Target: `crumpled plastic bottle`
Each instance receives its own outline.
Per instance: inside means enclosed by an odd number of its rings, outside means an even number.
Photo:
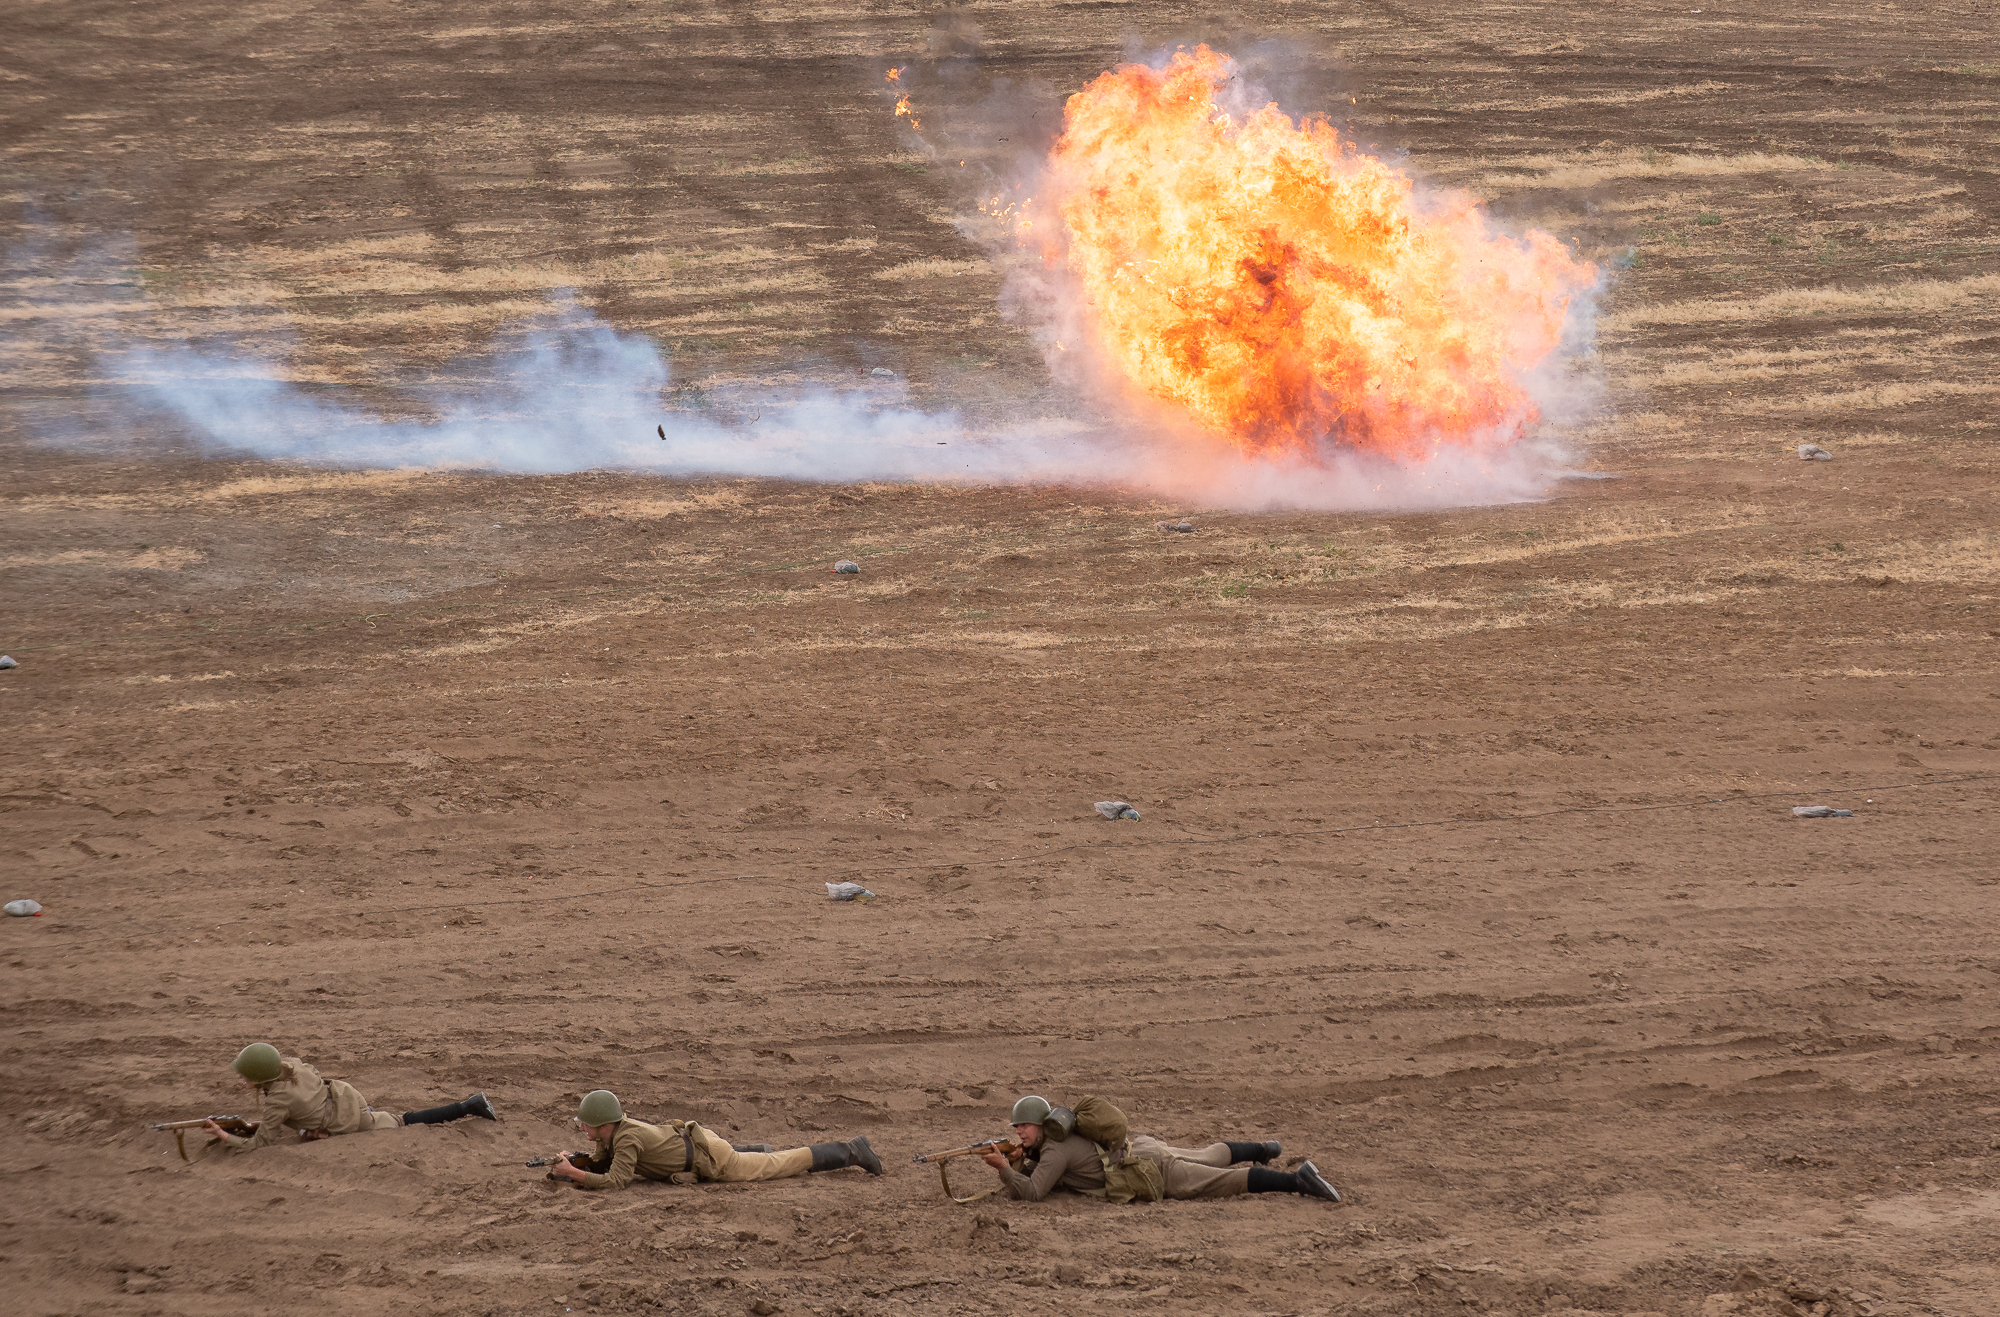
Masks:
[[[1101,801],[1094,804],[1095,811],[1107,819],[1114,820],[1128,819],[1137,821],[1141,818],[1139,812],[1128,803],[1123,801]]]
[[[1804,818],[1853,817],[1853,811],[1822,805],[1808,806],[1794,807],[1792,812],[1795,817]]]
[[[877,895],[858,883],[849,882],[825,883],[830,898],[836,901],[865,901],[875,899]]]

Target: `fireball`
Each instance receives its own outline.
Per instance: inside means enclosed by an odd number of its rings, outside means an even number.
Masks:
[[[1144,394],[1184,410],[1204,429],[1251,455],[1314,457],[1340,445],[1418,461],[1445,445],[1473,448],[1508,444],[1539,416],[1525,376],[1558,348],[1572,301],[1595,284],[1599,273],[1547,233],[1499,234],[1473,197],[1419,193],[1408,175],[1344,141],[1324,120],[1293,121],[1270,104],[1236,121],[1217,104],[1217,92],[1233,77],[1230,59],[1201,46],[1177,53],[1164,69],[1131,64],[1104,74],[1066,103],[1064,132],[1052,151],[1049,202],[1063,229],[1061,258],[1081,286],[1097,348],[1119,376]]]

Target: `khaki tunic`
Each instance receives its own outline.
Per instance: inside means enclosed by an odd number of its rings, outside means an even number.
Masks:
[[[660,1126],[628,1118],[618,1123],[609,1140],[596,1142],[594,1153],[580,1164],[587,1173],[581,1183],[587,1189],[623,1189],[635,1178],[690,1183],[687,1145],[678,1123]],[[811,1148],[798,1148],[771,1154],[738,1152],[725,1140],[692,1122],[684,1124],[697,1146],[692,1179],[728,1182],[743,1182],[792,1177],[810,1172],[812,1160]]]
[[[1248,1167],[1230,1167],[1228,1146],[1222,1142],[1197,1149],[1175,1148],[1149,1136],[1132,1137],[1131,1151],[1160,1165],[1165,1183],[1165,1196],[1176,1200],[1231,1196],[1248,1192]],[[1105,1192],[1106,1180],[1096,1144],[1076,1133],[1064,1140],[1045,1142],[1041,1157],[1031,1175],[1011,1168],[998,1172],[1004,1188],[1013,1198],[1039,1202],[1058,1187],[1099,1197]]]
[[[261,1096],[258,1131],[244,1142],[227,1144],[231,1151],[246,1152],[282,1141],[286,1131],[322,1130],[334,1135],[398,1127],[404,1123],[401,1115],[373,1110],[359,1092],[343,1080],[323,1078],[312,1066],[295,1057],[283,1059],[293,1075],[256,1086]]]

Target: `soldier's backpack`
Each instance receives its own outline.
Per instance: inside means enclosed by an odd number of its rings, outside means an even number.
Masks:
[[[1121,1110],[1105,1099],[1087,1095],[1074,1105],[1076,1132],[1095,1143],[1106,1180],[1105,1199],[1121,1204],[1136,1201],[1160,1201],[1164,1196],[1164,1176],[1160,1167],[1150,1159],[1135,1154],[1131,1149],[1129,1121]]]

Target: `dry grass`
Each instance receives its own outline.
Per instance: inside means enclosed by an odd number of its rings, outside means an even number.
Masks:
[[[1751,153],[1736,155],[1678,155],[1650,148],[1612,152],[1583,152],[1466,162],[1453,172],[1461,174],[1475,170],[1479,185],[1499,189],[1529,187],[1571,189],[1594,187],[1614,180],[1675,178],[1730,179],[1746,175],[1829,171],[1837,167],[1825,160],[1783,153]]]
[[[1793,348],[1782,350],[1754,349],[1709,354],[1705,359],[1661,365],[1654,370],[1625,372],[1629,382],[1671,386],[1699,384],[1731,384],[1815,375],[1850,369],[1856,359],[1851,353]]]
[[[874,273],[872,277],[878,280],[896,280],[901,281],[940,278],[991,272],[992,268],[985,260],[952,260],[940,258],[924,258],[903,263]]]
[[[91,564],[111,570],[151,570],[178,571],[207,557],[202,551],[187,548],[163,547],[136,551],[98,550],[75,550],[44,554],[22,554],[0,558],[0,570],[31,567]]]
[[[2000,393],[2000,380],[1935,380],[1920,382],[1893,382],[1837,392],[1796,394],[1783,399],[1732,399],[1733,410],[1748,415],[1797,417],[1823,417],[1908,407],[1947,398],[1983,396]]]
[[[1919,280],[1854,288],[1787,289],[1754,297],[1735,299],[1695,299],[1629,308],[1603,318],[1599,327],[1615,333],[1645,325],[1682,325],[1755,321],[1805,316],[1899,313],[1922,314],[1950,311],[2000,298],[2000,275],[1983,275],[1954,280]]]

